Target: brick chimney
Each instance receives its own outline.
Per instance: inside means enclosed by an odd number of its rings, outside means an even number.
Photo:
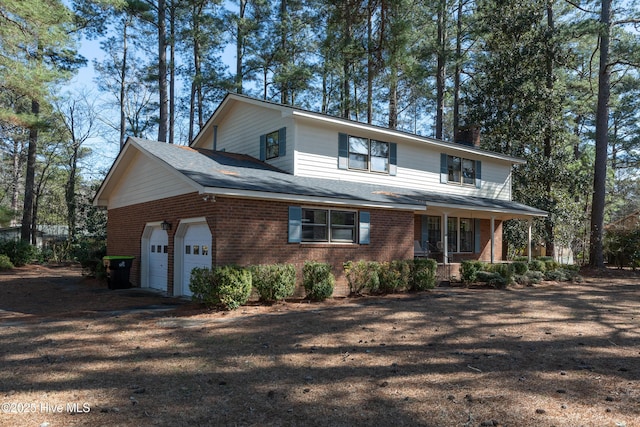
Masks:
[[[469,125],[471,126],[460,127],[455,137],[455,142],[477,148],[480,148],[480,127],[476,125]]]

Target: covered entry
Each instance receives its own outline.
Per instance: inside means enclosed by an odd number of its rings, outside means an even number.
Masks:
[[[181,221],[176,231],[175,240],[175,258],[174,295],[180,295],[189,296],[192,294],[189,288],[190,277],[192,269],[198,267],[203,267],[210,268],[212,264],[212,237],[210,229],[204,217],[190,219],[182,220]]]

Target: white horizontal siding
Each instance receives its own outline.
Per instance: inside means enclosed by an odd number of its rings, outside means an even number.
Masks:
[[[277,130],[283,127],[287,127],[286,154],[284,158],[275,158],[266,162],[289,172],[293,172],[294,141],[293,120],[283,116],[280,110],[261,107],[255,105],[238,103],[231,106],[232,110],[228,112],[223,123],[219,124],[217,136],[217,149],[229,152],[246,154],[256,158],[260,158],[260,136]]]
[[[113,190],[109,199],[108,209],[110,209],[167,198],[188,193],[195,191],[195,187],[188,184],[185,180],[174,174],[168,173],[169,169],[157,161],[155,161],[137,152],[134,159],[118,181],[118,185]]]
[[[358,171],[338,169],[338,127],[316,126],[307,121],[297,121],[296,138],[296,160],[295,175],[302,176],[342,180],[425,190],[446,194],[472,196],[510,200],[511,196],[510,163],[488,159],[479,156],[467,158],[482,161],[482,187],[448,184],[441,184],[440,179],[440,152],[420,143],[409,141],[394,141],[387,138],[382,140],[397,143],[397,176]],[[363,132],[354,136],[376,138],[375,132]]]

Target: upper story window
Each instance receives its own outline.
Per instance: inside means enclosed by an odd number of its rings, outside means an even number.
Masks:
[[[352,136],[340,133],[339,136],[339,152],[338,167],[341,169],[346,169],[395,175],[397,170],[397,147],[395,143],[386,142],[362,137]]]
[[[349,136],[349,169],[367,170],[373,172],[389,173],[389,157],[390,151],[388,142],[377,141],[359,137]]]
[[[266,135],[266,160],[271,159],[279,157],[279,131],[275,131]]]
[[[284,157],[286,153],[286,128],[283,128],[276,130],[269,133],[260,135],[260,160],[264,161],[281,157]]]
[[[448,176],[448,182],[464,184],[475,185],[475,161],[455,156],[448,156],[447,162]]]
[[[457,156],[449,155],[442,153],[441,156],[441,168],[440,173],[441,179],[441,183],[449,183],[465,185],[475,185],[476,188],[482,188],[482,162],[478,160],[472,160]]]

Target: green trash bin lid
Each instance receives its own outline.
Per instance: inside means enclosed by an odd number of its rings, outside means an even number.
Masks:
[[[105,256],[104,255],[103,260],[110,260],[131,259],[135,259],[135,256],[120,256],[112,255],[110,256]]]

